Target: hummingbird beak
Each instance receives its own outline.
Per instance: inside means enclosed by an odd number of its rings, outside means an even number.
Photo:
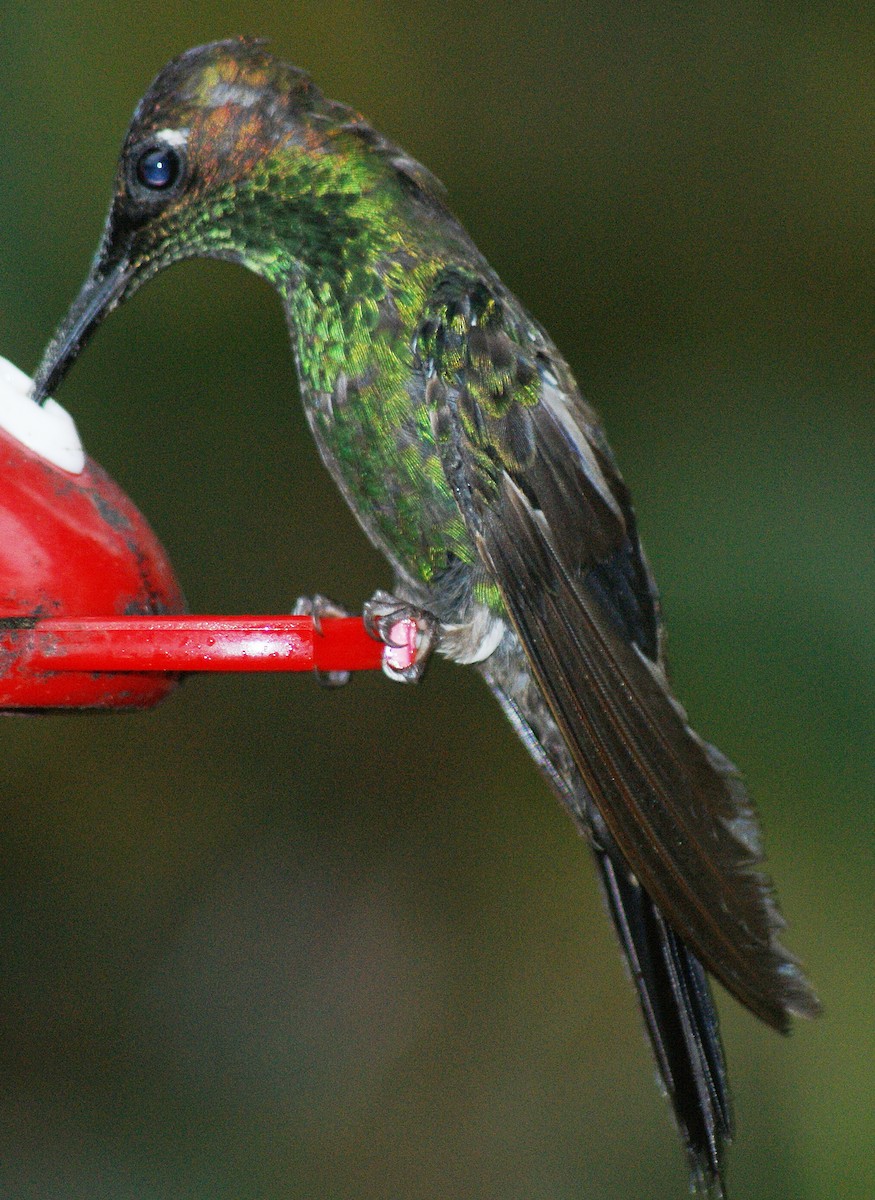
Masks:
[[[105,256],[99,254],[85,283],[47,348],[34,378],[32,397],[40,406],[61,382],[104,317],[114,309],[124,297],[132,280],[133,273],[127,253],[113,261],[107,262]]]

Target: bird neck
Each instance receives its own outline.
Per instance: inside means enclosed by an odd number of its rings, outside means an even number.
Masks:
[[[412,295],[422,292],[416,283],[427,254],[416,250],[417,236],[409,211],[409,202],[401,183],[365,160],[331,154],[312,159],[300,157],[292,169],[282,162],[268,164],[247,183],[248,195],[236,197],[242,262],[274,284],[283,298],[303,382],[316,391],[331,391],[341,371],[358,376],[367,366],[368,350],[383,321],[394,312],[396,332],[400,308],[413,315]]]
[[[348,246],[332,270],[302,264],[285,279],[280,289],[302,382],[315,392],[333,392],[339,376],[360,377],[368,372],[383,313],[391,302],[391,246],[379,254],[371,244],[361,247]]]

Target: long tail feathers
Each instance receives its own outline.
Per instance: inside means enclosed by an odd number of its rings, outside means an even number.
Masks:
[[[693,1186],[699,1194],[718,1200],[725,1196],[723,1177],[723,1150],[733,1131],[729,1092],[716,1012],[705,973],[699,961],[667,925],[645,891],[617,859],[597,848],[596,855],[606,900],[628,962],[663,1085],[688,1153]]]
[[[507,661],[496,658],[480,669],[503,709],[546,778],[593,846],[605,898],[633,979],[662,1084],[672,1106],[690,1166],[692,1187],[709,1200],[725,1200],[722,1153],[732,1134],[729,1088],[717,1017],[705,971],[693,953],[670,927],[628,867],[570,762],[563,763],[564,749],[543,701],[527,671],[520,647],[511,647]]]

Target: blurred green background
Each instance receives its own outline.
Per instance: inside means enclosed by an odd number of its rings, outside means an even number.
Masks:
[[[590,2],[516,3],[135,3],[131,0],[6,1],[0,13],[0,351],[29,372],[82,279],[100,233],[118,146],[135,102],[166,59],[190,45],[239,32],[262,33],[333,96],[351,102],[446,181],[454,207],[500,273],[553,334],[603,418],[636,502],[667,609],[675,683],[698,727],[741,764],[758,799],[793,946],[824,998],[825,1018],[782,1041],[720,994],[739,1125],[729,1178],[739,1198],[870,1197],[875,1173],[873,855],[873,202],[872,6],[846,3],[641,5]],[[43,1200],[387,1200],[603,1200],[684,1196],[686,1173],[582,844],[475,675],[438,661],[418,690],[366,677],[333,694],[302,678],[195,679],[156,713],[1,722],[0,1195]],[[299,593],[321,590],[355,607],[389,576],[329,483],[303,425],[279,302],[264,285],[229,265],[192,263],[163,275],[109,321],[61,391],[87,446],[147,512],[174,559],[194,611],[283,611]]]

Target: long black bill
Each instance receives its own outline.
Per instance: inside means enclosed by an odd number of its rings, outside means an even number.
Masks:
[[[33,399],[40,405],[57,388],[105,316],[115,308],[124,296],[133,274],[126,256],[108,265],[98,261],[47,348],[34,378]]]

